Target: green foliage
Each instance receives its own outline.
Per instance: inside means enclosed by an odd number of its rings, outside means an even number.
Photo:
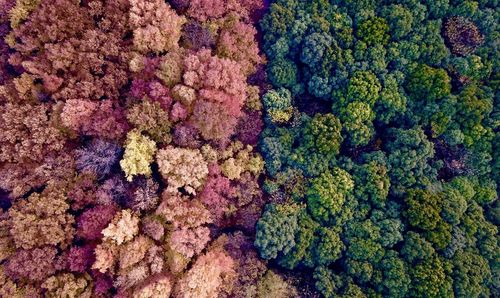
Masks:
[[[412,31],[412,27],[414,21],[412,12],[404,6],[400,4],[391,4],[391,5],[383,7],[381,13],[387,21],[390,28],[390,33],[394,39],[398,40],[406,36],[410,32]]]
[[[302,50],[300,56],[300,60],[307,65],[312,68],[317,68],[321,64],[325,63],[327,59],[327,55],[332,51],[331,46],[334,41],[331,36],[319,33],[313,33],[304,38]]]
[[[262,97],[262,101],[267,113],[268,119],[273,123],[283,123],[289,121],[292,115],[293,109],[291,102],[291,95],[290,91],[284,88],[281,88],[276,90],[270,90]]]
[[[445,249],[450,243],[452,237],[451,233],[452,229],[451,225],[444,221],[439,221],[434,229],[424,232],[424,235],[428,241],[429,240],[437,249]]]
[[[389,167],[389,175],[391,179],[392,190],[395,194],[399,195],[403,194],[405,189],[417,186],[424,186],[435,180],[436,173],[428,163],[429,159],[434,157],[434,146],[427,138],[422,129],[417,127],[409,130],[403,129],[397,129],[390,131],[391,135],[395,139],[390,141],[386,145],[387,151],[390,152],[387,158],[387,162]]]
[[[410,274],[412,279],[410,294],[411,297],[449,297],[453,295],[452,284],[451,278],[447,276],[449,268],[448,262],[437,257],[425,259],[425,260],[411,268]]]
[[[265,33],[264,38],[266,42],[273,42],[277,36],[284,35],[287,33],[288,26],[293,23],[294,17],[293,6],[289,7],[285,6],[280,3],[273,3],[270,8],[269,13],[266,14],[261,21],[261,28]],[[293,3],[290,0],[289,3]]]
[[[410,96],[416,100],[429,101],[434,101],[442,99],[449,95],[451,91],[451,81],[445,70],[434,68],[424,64],[420,64],[412,71],[406,84],[406,89]]]
[[[255,246],[259,249],[261,257],[265,259],[272,259],[277,257],[279,253],[286,254],[295,246],[295,233],[298,229],[298,225],[297,218],[300,211],[300,207],[296,205],[280,205],[272,204],[267,206],[266,210],[257,224]]]
[[[366,103],[358,101],[355,101],[348,104],[343,114],[341,119],[344,124],[344,129],[348,137],[350,143],[354,146],[362,146],[368,144],[374,134],[374,130],[372,122],[375,117],[375,115],[369,105]]]
[[[374,160],[367,163],[356,167],[353,177],[355,182],[354,194],[358,200],[369,201],[374,207],[381,207],[385,205],[389,191],[390,181],[385,163],[378,162]]]
[[[452,261],[453,263],[453,275],[454,283],[453,285],[456,296],[461,297],[479,297],[483,295],[487,296],[489,292],[488,286],[491,281],[492,275],[487,260],[481,256],[471,252],[467,252],[458,252],[454,257]]]
[[[401,251],[402,256],[404,257],[407,262],[411,263],[415,263],[419,261],[428,259],[435,254],[435,251],[431,243],[430,243],[417,233],[410,230],[405,236],[405,241]]]
[[[374,220],[376,225],[380,230],[380,242],[383,247],[392,247],[404,239],[402,233],[404,229],[403,225],[399,219],[389,218],[385,218],[385,214],[377,210],[372,212],[372,220]],[[374,217],[380,213],[381,219],[377,219]]]
[[[395,251],[388,251],[378,266],[381,274],[380,281],[377,281],[377,286],[378,290],[382,295],[392,297],[406,297],[408,291],[411,283],[410,277],[408,273],[408,268],[406,263],[399,257]]]
[[[328,223],[332,221],[334,216],[341,211],[347,195],[354,188],[354,183],[350,175],[345,171],[339,168],[335,168],[332,172],[324,172],[318,177],[311,180],[310,186],[307,192],[307,201],[309,210],[314,218],[325,223]]]
[[[425,230],[433,230],[441,220],[440,214],[442,206],[442,198],[439,194],[434,194],[428,191],[416,189],[408,191],[405,200],[408,207],[406,211],[409,223],[414,227]]]
[[[294,246],[286,253],[277,253],[277,263],[283,267],[296,270],[311,268],[317,290],[325,297],[485,297],[498,295],[498,242],[499,204],[497,198],[499,136],[498,81],[497,21],[498,9],[496,1],[407,0],[403,1],[353,0],[275,0],[263,19],[264,51],[269,59],[268,74],[274,93],[282,87],[291,91],[285,105],[266,105],[267,115],[286,109],[287,121],[267,121],[260,145],[268,173],[264,188],[273,199],[303,204],[294,234]],[[450,27],[449,20],[458,16],[467,20],[461,28]],[[457,47],[471,50],[458,52]]]
[[[358,28],[357,32],[357,36],[363,41],[369,45],[380,44],[384,45],[388,43],[390,37],[389,34],[389,26],[384,18],[376,17],[365,20],[362,22]]]
[[[337,155],[339,152],[340,146],[343,140],[341,133],[341,123],[334,115],[330,114],[323,115],[321,114],[317,114],[306,124],[302,133],[302,140],[304,144],[303,147],[304,147],[317,152],[322,155]]]
[[[380,228],[374,224],[370,219],[363,222],[355,222],[348,226],[346,234],[348,244],[346,253],[349,258],[360,261],[369,261],[374,263],[379,261],[384,256],[384,250],[380,242]]]
[[[480,88],[476,85],[468,85],[459,95],[457,101],[457,122],[464,134],[464,144],[468,146],[472,146],[484,136],[491,134],[482,122],[491,112],[493,107],[492,94]]]
[[[317,230],[317,235],[315,238],[315,242],[311,247],[312,252],[310,258],[309,263],[313,262],[314,266],[321,266],[328,265],[334,262],[340,257],[341,253],[345,248],[343,243],[340,238],[338,233],[332,230],[327,228],[322,227]]]
[[[308,92],[313,95],[319,98],[326,99],[331,96],[332,90],[332,85],[330,81],[327,77],[322,77],[315,74],[311,78],[308,83]]]
[[[312,257],[310,253],[311,251],[310,247],[315,239],[316,238],[315,233],[319,226],[306,212],[302,212],[299,216],[298,221],[299,226],[296,235],[295,240],[296,244],[289,253],[285,255],[279,259],[279,264],[285,268],[292,269],[299,265],[302,261],[305,258],[310,260]]]
[[[416,27],[416,34],[411,37],[412,41],[419,45],[420,63],[425,63],[429,65],[440,65],[443,61],[450,53],[444,42],[444,40],[441,35],[442,21],[440,20],[427,20],[420,25]]]
[[[398,74],[390,74],[385,77],[383,83],[383,88],[380,94],[379,99],[376,103],[375,109],[376,113],[377,120],[387,124],[392,120],[401,115],[405,113],[407,108],[407,99],[398,84],[397,78]]]
[[[263,155],[265,159],[265,163],[266,169],[271,176],[274,176],[281,168],[285,164],[287,159],[292,151],[292,146],[295,138],[292,131],[282,128],[276,128],[274,129],[270,128],[263,131],[262,135],[261,148]]]
[[[381,89],[381,85],[378,79],[372,72],[368,71],[360,71],[355,73],[349,81],[347,89],[347,99],[349,102],[356,101],[361,101],[366,103],[370,106],[373,106],[378,98],[379,93]]]
[[[459,224],[462,217],[467,208],[467,201],[464,196],[459,190],[449,186],[448,185],[445,189],[443,198],[442,203],[442,212],[441,214],[444,220],[453,225]]]
[[[491,73],[491,65],[485,64],[483,60],[480,56],[475,55],[471,55],[466,57],[451,57],[450,62],[449,68],[460,76],[460,81],[466,82],[471,80],[478,81],[488,77]]]
[[[328,298],[336,296],[336,292],[341,285],[341,281],[339,277],[334,275],[332,271],[325,267],[317,267],[314,272],[313,276],[315,280],[315,285],[317,289],[323,296]]]
[[[287,59],[277,59],[268,65],[267,71],[268,73],[268,77],[271,82],[274,86],[279,87],[293,88],[297,83],[297,79],[298,73],[297,67],[295,63]]]

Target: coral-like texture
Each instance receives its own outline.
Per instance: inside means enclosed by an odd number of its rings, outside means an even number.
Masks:
[[[266,262],[260,259],[250,240],[266,199],[258,186],[265,168],[257,146],[264,123],[260,96],[268,89],[263,71],[266,59],[259,49],[258,19],[264,5],[263,0],[170,0],[0,0],[0,297],[253,297],[266,268]]]
[[[203,184],[205,178],[208,173],[207,165],[199,150],[176,148],[171,146],[164,149],[159,150],[156,156],[156,158],[160,172],[168,184],[167,191],[176,192],[179,188],[183,188],[188,193],[195,194],[197,189]]]
[[[134,236],[138,233],[138,228],[139,218],[135,215],[129,210],[126,209],[121,211],[121,213],[117,214],[112,221],[102,232],[105,240],[110,240],[119,245],[125,242],[132,240]]]
[[[10,214],[12,219],[10,232],[17,247],[27,249],[48,245],[60,245],[64,248],[71,240],[73,236],[74,230],[72,226],[74,222],[73,216],[67,213],[69,206],[63,193],[54,186],[46,189],[42,194],[34,193],[26,200],[18,201],[12,208]]]
[[[137,175],[151,176],[151,170],[150,165],[153,161],[155,152],[157,151],[156,143],[148,137],[143,135],[139,132],[134,130],[129,132],[127,135],[127,139],[124,156],[120,163],[121,167],[125,173],[128,181],[132,181],[133,177]]]

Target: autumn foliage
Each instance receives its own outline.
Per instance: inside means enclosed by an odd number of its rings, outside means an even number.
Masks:
[[[263,170],[263,161],[255,148],[262,125],[260,97],[264,80],[249,80],[265,61],[256,40],[255,13],[264,6],[261,1],[235,0],[228,1],[98,0],[82,1],[60,0],[0,0],[0,184],[3,210],[0,216],[0,297],[185,297],[252,296],[267,269],[253,248],[250,236],[265,203],[257,181]]]

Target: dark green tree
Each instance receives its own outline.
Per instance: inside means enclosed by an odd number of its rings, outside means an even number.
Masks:
[[[373,17],[362,22],[359,26],[357,30],[357,35],[359,39],[363,41],[369,45],[379,44],[386,45],[388,42],[390,37],[389,32],[389,26],[384,18],[378,17]]]
[[[301,209],[298,205],[286,205],[269,204],[262,216],[259,220],[256,227],[256,236],[255,245],[259,251],[262,258],[267,259],[274,259],[280,254],[287,254],[295,245],[295,235],[299,227],[297,220]]]

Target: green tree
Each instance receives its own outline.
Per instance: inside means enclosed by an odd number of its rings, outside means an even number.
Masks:
[[[304,149],[315,151],[322,155],[326,156],[337,155],[339,152],[340,146],[343,140],[341,133],[341,122],[332,114],[316,114],[305,126],[302,132],[302,140]]]
[[[315,283],[316,288],[323,296],[327,298],[331,298],[336,297],[336,294],[339,288],[342,287],[342,280],[326,267],[322,266],[318,267],[314,270],[313,276]]]
[[[354,193],[357,199],[361,201],[368,201],[375,207],[381,207],[385,205],[389,191],[390,185],[390,181],[385,163],[379,162],[374,160],[364,164],[355,166],[353,176],[356,187],[354,189]]]
[[[344,249],[344,245],[339,236],[339,234],[331,229],[324,227],[320,227],[317,231],[315,242],[311,247],[312,252],[308,262],[312,262],[317,266],[326,266],[332,263],[338,259],[341,255],[341,253]]]
[[[335,215],[342,211],[342,207],[346,199],[346,195],[351,192],[354,186],[354,183],[350,175],[346,171],[339,168],[334,168],[331,172],[329,171],[322,173],[319,177],[312,179],[306,196],[308,208],[314,218],[319,221],[326,223],[332,222]]]
[[[292,116],[293,111],[292,102],[292,97],[290,91],[285,88],[280,88],[276,90],[270,90],[264,94],[262,98],[262,102],[265,108],[267,114],[267,118],[270,122],[275,123],[284,123],[290,120]]]
[[[417,262],[431,258],[435,253],[435,251],[431,243],[430,243],[424,238],[417,233],[413,231],[406,232],[404,244],[401,249],[401,254],[408,263],[413,264],[417,263]]]
[[[382,123],[387,124],[398,116],[402,115],[406,112],[407,108],[407,99],[401,89],[402,89],[399,85],[397,76],[401,76],[401,73],[393,73],[395,74],[390,74],[384,77],[382,90],[380,93],[379,99],[376,103],[375,107],[376,115],[377,120],[381,121]]]
[[[364,220],[366,221],[354,222],[348,225],[345,235],[347,243],[347,248],[346,255],[350,258],[360,261],[367,261],[374,263],[380,261],[384,254],[384,250],[380,243],[380,228],[374,224],[372,220]]]
[[[273,259],[279,256],[277,254],[287,254],[295,245],[295,234],[297,231],[299,226],[297,220],[300,209],[299,205],[287,205],[269,204],[258,222],[256,228],[256,236],[255,245],[259,251],[262,258],[267,259]]]
[[[453,286],[456,297],[487,297],[491,295],[488,287],[491,281],[492,275],[489,264],[488,264],[487,260],[480,255],[467,251],[457,252],[452,260],[453,264],[453,272],[452,276],[454,281]]]
[[[357,71],[352,77],[349,81],[347,88],[347,102],[358,101],[366,102],[369,106],[373,106],[379,97],[379,93],[382,87],[378,79],[372,72],[368,71]]]
[[[406,215],[410,224],[414,227],[425,230],[434,230],[441,220],[442,220],[440,214],[442,207],[442,195],[433,193],[429,191],[417,189],[408,190],[405,200],[407,207]]]
[[[427,162],[434,157],[434,145],[429,141],[421,128],[415,127],[416,128],[406,130],[404,129],[392,129],[388,131],[389,137],[395,138],[386,142],[386,149],[388,152],[387,162],[389,170],[389,175],[391,179],[391,191],[395,194],[402,195],[407,188],[418,186],[420,187],[428,185],[435,180],[436,174],[435,170]]]
[[[262,29],[264,33],[264,40],[266,41],[266,45],[273,43],[281,36],[286,35],[290,25],[294,23],[294,19],[295,15],[294,10],[294,5],[289,5],[293,3],[289,0],[286,6],[282,4],[286,1],[281,1],[278,3],[273,3],[270,8],[268,13],[263,17],[260,23]]]
[[[366,102],[355,101],[348,104],[344,112],[343,110],[341,119],[344,125],[344,129],[348,137],[349,142],[354,146],[362,146],[368,144],[372,137],[374,133],[374,128],[372,122],[375,117],[375,115],[371,108]]]
[[[452,226],[443,220],[439,221],[434,229],[424,232],[424,235],[428,241],[429,241],[438,249],[442,250],[446,248],[450,244],[452,237]]]
[[[391,4],[382,8],[381,13],[387,21],[390,28],[391,35],[394,39],[398,40],[404,37],[412,31],[413,21],[413,16],[411,11],[401,4]]]
[[[444,220],[453,225],[459,224],[462,216],[467,208],[467,202],[463,195],[459,190],[447,185],[444,190],[443,197],[443,206],[441,214]]]
[[[279,259],[279,264],[285,268],[292,269],[299,265],[305,257],[306,258],[311,259],[310,253],[311,249],[310,248],[316,236],[315,237],[316,230],[321,226],[311,218],[307,212],[304,211],[299,214],[298,223],[299,227],[298,228],[295,239],[296,245],[285,255]]]
[[[469,85],[458,95],[456,121],[459,125],[464,135],[464,144],[468,146],[472,146],[485,136],[488,136],[490,133],[483,123],[483,120],[491,113],[493,106],[492,94],[487,90],[482,89],[476,85]]]
[[[315,32],[309,35],[304,38],[303,43],[302,50],[300,56],[300,60],[311,68],[316,69],[325,62],[327,56],[331,50],[329,49],[334,41],[332,37],[329,35]]]
[[[357,32],[357,36],[363,41],[369,45],[378,44],[386,45],[388,42],[390,37],[389,32],[389,26],[384,18],[378,17],[373,17],[362,22],[359,26]]]
[[[386,254],[382,260],[377,266],[377,269],[380,270],[381,276],[379,279],[374,281],[378,290],[383,296],[394,297],[406,297],[408,291],[411,283],[410,277],[408,273],[408,268],[406,263],[398,256],[397,252],[391,250],[386,252]]]
[[[260,146],[265,162],[266,169],[269,175],[272,176],[276,175],[286,162],[290,155],[292,151],[292,147],[295,137],[292,131],[285,128],[266,128],[261,135],[261,146]]]
[[[453,296],[452,281],[448,275],[450,270],[449,265],[446,261],[438,257],[426,259],[411,268],[410,272],[411,280],[410,297],[449,297]]]
[[[434,101],[442,99],[451,94],[451,80],[446,71],[443,69],[434,68],[424,64],[419,64],[410,74],[405,87],[410,96],[415,100],[426,101]]]
[[[271,82],[275,87],[280,88],[278,87],[292,88],[296,87],[298,76],[298,70],[296,64],[290,60],[285,58],[281,59],[277,59],[272,62],[268,64],[267,69],[268,77]]]

